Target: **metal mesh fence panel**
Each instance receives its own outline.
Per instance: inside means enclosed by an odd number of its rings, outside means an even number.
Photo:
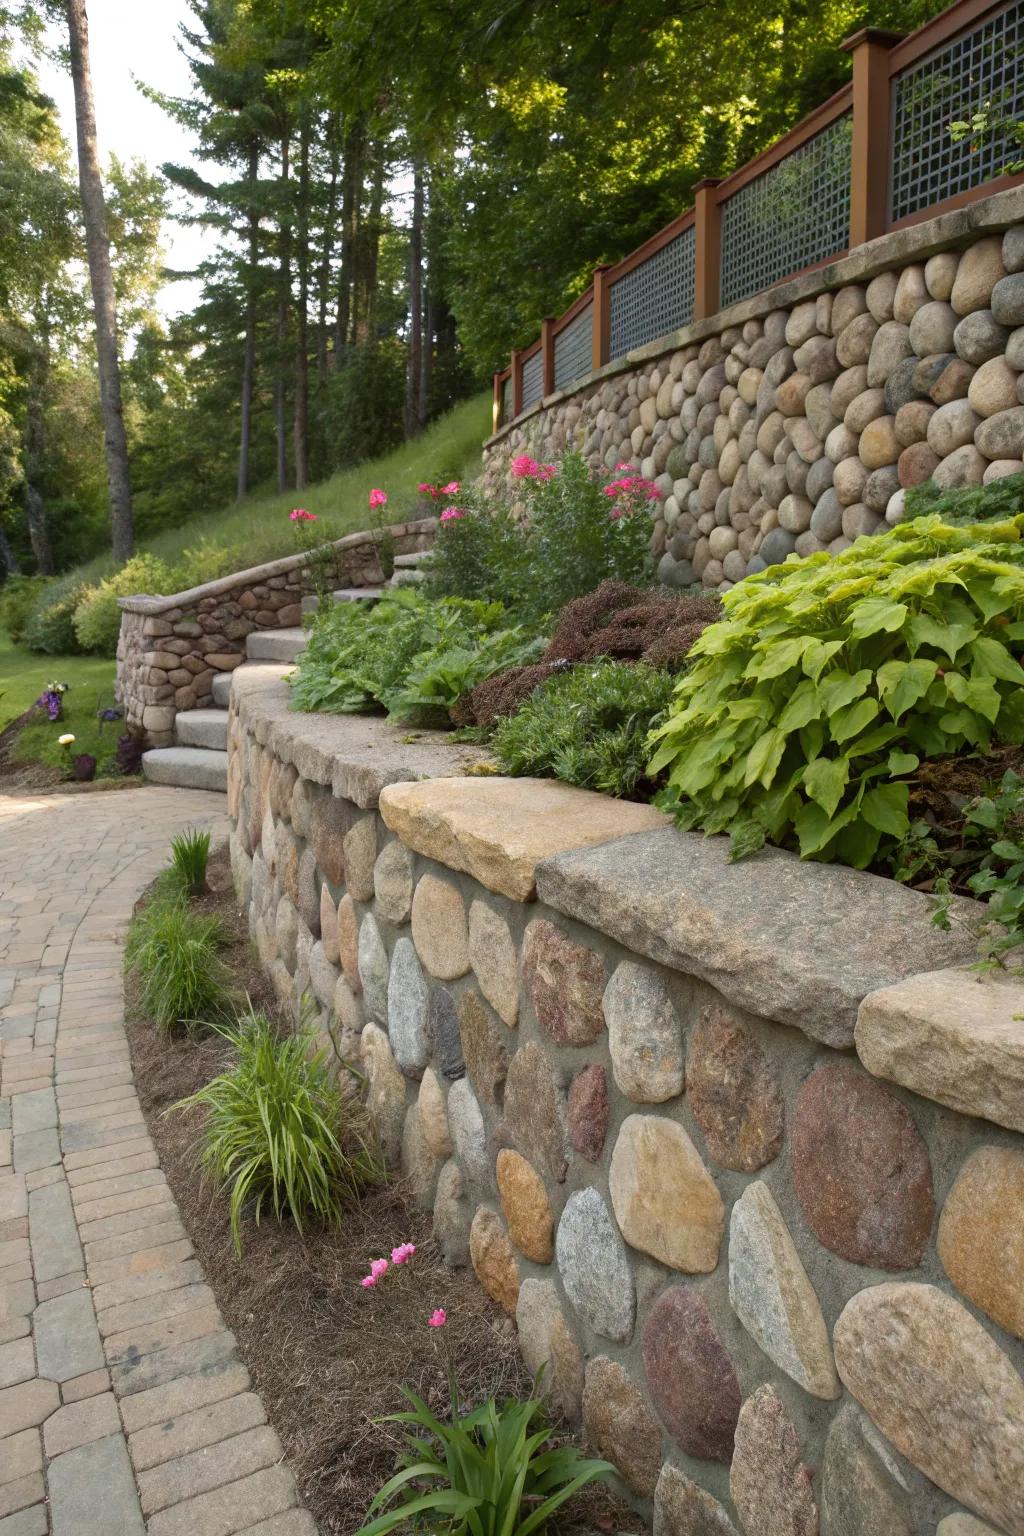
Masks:
[[[543,365],[541,352],[539,350],[522,364],[522,406],[524,410],[541,399],[543,391]]]
[[[592,369],[593,322],[593,303],[591,301],[554,339],[554,382],[557,390],[569,383],[590,373]]]
[[[695,279],[695,232],[692,224],[670,242],[611,286],[610,295],[610,359],[621,358],[629,352],[689,323],[692,317]]]
[[[1023,157],[1012,130],[1024,112],[1024,4],[1018,2],[902,71],[893,81],[893,143],[890,217],[896,221],[1004,174]],[[987,127],[956,141],[950,134],[951,123],[970,120],[979,112],[987,118]]]
[[[513,383],[511,373],[501,384],[501,404],[500,425],[504,425],[511,421],[513,414]]]
[[[723,307],[754,294],[789,275],[846,250],[849,240],[852,116],[847,112],[758,178],[748,183],[723,203],[721,213],[721,303]]]

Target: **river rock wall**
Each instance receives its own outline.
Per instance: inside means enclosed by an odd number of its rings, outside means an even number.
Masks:
[[[614,364],[527,412],[485,445],[486,477],[499,485],[517,453],[548,459],[572,447],[604,471],[627,461],[656,483],[662,499],[652,538],[662,581],[682,586],[697,581],[719,590],[794,553],[835,552],[903,517],[905,491],[930,479],[942,487],[977,485],[1024,470],[1024,225],[1024,191],[1014,190],[873,242],[844,260],[780,286]]]
[[[770,851],[730,866],[722,840],[677,833],[658,812],[549,782],[476,776],[473,750],[425,732],[415,741],[376,720],[293,715],[276,669],[248,667],[234,677],[229,730],[232,869],[259,953],[287,1010],[311,998],[324,1045],[362,1070],[388,1162],[426,1211],[449,1263],[473,1266],[482,1286],[516,1322],[525,1359],[544,1376],[551,1403],[612,1463],[661,1536],[1022,1536],[1024,1529],[1024,987],[956,968],[975,952],[966,927],[934,928],[927,899],[883,879]]]

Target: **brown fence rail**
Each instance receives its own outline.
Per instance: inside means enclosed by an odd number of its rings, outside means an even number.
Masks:
[[[561,317],[544,320],[541,337],[494,376],[494,430],[592,371],[695,321],[794,276],[841,257],[868,240],[1024,181],[1012,167],[1022,158],[1015,128],[1024,120],[1024,0],[961,0],[908,37],[866,28],[841,45],[852,55],[852,81],[768,149],[723,181],[698,184],[694,206],[617,264],[596,269],[590,286]],[[980,134],[954,139],[951,123],[970,120],[979,112],[988,120]]]

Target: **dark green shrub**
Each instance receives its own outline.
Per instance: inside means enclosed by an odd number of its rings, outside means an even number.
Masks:
[[[670,774],[663,802],[683,827],[732,832],[736,856],[769,842],[797,846],[802,855],[865,867],[894,848],[909,831],[907,779],[924,759],[1024,739],[1024,671],[1017,658],[1024,647],[1024,514],[1008,522],[952,527],[935,517],[916,519],[856,544],[836,557],[821,554],[770,568],[724,594],[725,618],[705,630],[693,650],[667,720],[654,734],[650,772]]]
[[[237,1054],[234,1066],[173,1107],[178,1110],[202,1106],[208,1111],[202,1142],[201,1165],[220,1191],[230,1194],[231,1228],[237,1253],[242,1249],[241,1218],[250,1205],[257,1224],[268,1205],[279,1222],[287,1211],[301,1235],[307,1220],[336,1224],[342,1220],[346,1204],[355,1199],[365,1186],[383,1179],[383,1169],[366,1112],[355,1097],[344,1097],[329,1073],[324,1052],[313,1049],[314,1034],[306,1029],[295,1034],[279,1034],[263,1014],[250,1010],[235,1027],[220,1030]]]
[[[49,583],[49,578],[32,576],[14,575],[8,577],[0,588],[0,629],[5,630],[15,645],[22,644],[30,615],[42,592]]]
[[[526,699],[517,712],[498,722],[492,747],[502,771],[517,776],[553,777],[583,787],[623,797],[632,797],[647,777],[647,740],[650,730],[671,702],[675,678],[642,662],[634,665],[600,662],[585,664],[549,678]]]
[[[1003,520],[1024,512],[1024,473],[1001,478],[984,486],[966,486],[954,489],[942,489],[932,481],[907,489],[905,504],[905,521],[928,515],[938,515],[945,523],[954,525],[984,521]]]
[[[216,918],[192,912],[183,902],[163,892],[131,920],[125,952],[126,967],[138,973],[144,1010],[165,1034],[180,1027],[190,1032],[199,1024],[212,1022],[223,1014],[231,999],[231,978],[219,955],[223,934]]]
[[[442,1422],[413,1391],[404,1391],[412,1410],[388,1416],[385,1421],[408,1425],[412,1432],[404,1436],[407,1448],[400,1457],[401,1470],[380,1489],[368,1514],[398,1500],[388,1513],[369,1519],[356,1536],[385,1536],[395,1530],[446,1531],[455,1536],[540,1536],[556,1512],[578,1491],[593,1480],[614,1475],[615,1468],[605,1461],[584,1459],[572,1443],[555,1444],[541,1404],[535,1398],[497,1403],[493,1398],[470,1411],[461,1413],[453,1381],[451,1423]],[[419,1484],[430,1483],[427,1492]]]
[[[78,654],[82,649],[74,628],[74,615],[80,601],[89,589],[77,577],[69,576],[49,581],[37,597],[24,628],[24,642],[28,648],[46,654],[59,655]]]

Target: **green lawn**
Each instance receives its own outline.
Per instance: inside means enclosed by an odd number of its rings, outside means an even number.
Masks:
[[[378,486],[389,496],[384,521],[399,522],[431,514],[432,507],[416,492],[417,483],[451,479],[468,480],[480,474],[482,442],[490,432],[491,395],[479,394],[432,423],[418,439],[301,491],[248,497],[243,503],[197,515],[181,526],[140,540],[140,549],[155,554],[174,565],[185,550],[204,544],[219,546],[245,545],[247,566],[294,552],[297,547],[295,528],[286,515],[297,505],[317,514],[323,534],[332,537],[373,526],[374,518],[368,507],[369,490]],[[99,556],[74,573],[85,581],[95,581],[112,570],[110,556]]]
[[[58,737],[65,732],[76,735],[74,751],[94,754],[99,761],[112,755],[123,727],[120,722],[101,724],[96,717],[98,709],[113,705],[114,661],[86,656],[55,657],[36,654],[13,645],[8,636],[0,633],[0,729],[28,709],[50,680],[69,683],[61,723],[51,723],[46,717],[24,729],[18,739],[15,755],[19,761],[40,761],[59,768],[65,759],[65,750],[58,745]]]

